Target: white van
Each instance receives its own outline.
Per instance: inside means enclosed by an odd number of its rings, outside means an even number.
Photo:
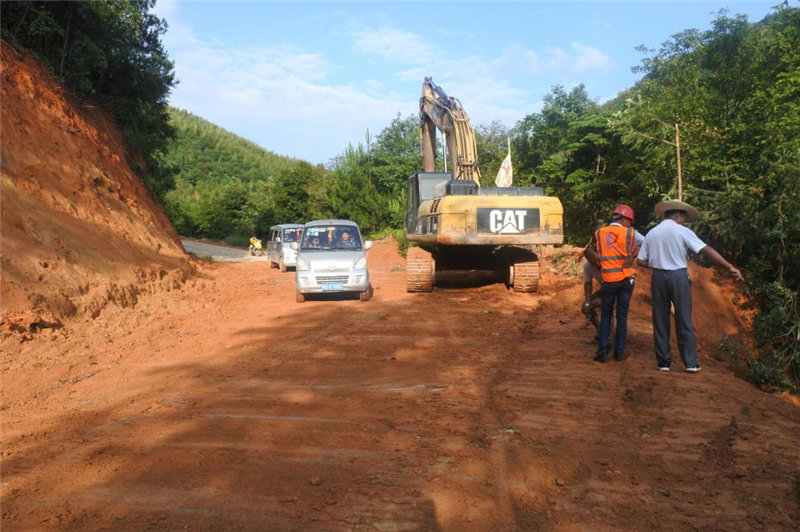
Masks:
[[[363,241],[357,223],[347,220],[315,220],[305,224],[301,241],[291,246],[298,250],[295,281],[297,302],[304,302],[308,294],[339,293],[344,292],[357,293],[362,301],[369,301],[372,296],[372,292],[367,265],[366,250],[372,247],[372,241]]]
[[[288,267],[294,267],[296,264],[296,251],[291,248],[291,243],[299,241],[302,234],[303,224],[281,224],[270,227],[267,244],[267,256],[271,267],[278,267],[281,272],[286,272]]]

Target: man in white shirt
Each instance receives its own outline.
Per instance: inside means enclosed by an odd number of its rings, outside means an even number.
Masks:
[[[670,305],[674,306],[677,343],[686,372],[699,372],[696,343],[692,320],[691,283],[687,269],[687,252],[703,253],[710,259],[726,268],[738,280],[742,279],[741,272],[725,260],[718,252],[698,238],[696,234],[684,225],[698,217],[698,211],[689,204],[676,200],[659,202],[655,208],[655,213],[665,219],[648,233],[637,257],[639,264],[652,268],[651,297],[654,340],[658,370],[669,371],[671,362],[670,347]]]

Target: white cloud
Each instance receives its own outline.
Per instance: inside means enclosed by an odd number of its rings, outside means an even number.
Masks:
[[[597,48],[574,42],[568,50],[553,46],[545,46],[538,50],[529,49],[518,44],[508,45],[495,57],[465,56],[454,58],[441,54],[424,67],[413,67],[398,72],[398,77],[403,81],[416,81],[421,83],[425,76],[434,75],[434,81],[450,95],[460,99],[474,125],[488,124],[496,119],[509,128],[526,115],[540,111],[543,97],[555,85],[571,86],[575,74],[591,69],[606,68],[611,62],[610,58]]]
[[[425,67],[415,67],[408,69],[399,71],[396,75],[400,81],[407,82],[419,81],[421,83],[423,79],[431,74],[430,70]]]
[[[610,57],[597,48],[584,45],[575,41],[571,46],[574,53],[570,53],[559,47],[546,46],[540,51],[532,50],[516,45],[511,45],[505,48],[499,56],[491,61],[491,68],[498,73],[506,73],[512,72],[511,77],[523,75],[533,77],[546,73],[563,74],[576,71],[581,72],[586,70],[604,68],[611,62]]]
[[[573,65],[576,71],[581,72],[588,70],[606,68],[611,62],[611,58],[607,55],[597,48],[584,45],[578,42],[573,42],[571,46],[578,53],[578,57],[574,61]]]
[[[445,51],[415,33],[389,27],[361,29],[347,34],[355,50],[369,55],[373,63],[366,76],[358,73],[336,83],[332,77],[349,69],[330,48],[321,51],[304,49],[302,44],[234,47],[207,37],[200,38],[181,24],[176,3],[158,2],[169,7],[172,19],[163,43],[176,63],[176,74],[180,83],[173,91],[170,104],[188,111],[277,153],[307,160],[313,163],[325,163],[343,152],[349,143],[363,142],[367,129],[374,136],[380,133],[399,112],[403,117],[417,112],[417,100],[424,77],[430,76],[450,94],[462,102],[474,125],[486,125],[496,120],[509,127],[526,115],[541,110],[541,98],[556,84],[566,85],[580,71],[607,66],[611,59],[599,49],[576,42],[567,50],[557,47],[527,48],[518,44],[510,45],[489,56],[467,54],[457,46]]]
[[[367,129],[375,131],[386,126],[401,108],[401,102],[371,97],[351,86],[325,85],[328,69],[335,68],[323,55],[285,46],[233,48],[197,38],[190,30],[173,23],[165,37],[165,43],[175,62],[179,85],[173,89],[170,104],[188,111],[277,153],[305,159],[313,163],[323,163],[344,150],[348,143],[362,140]],[[375,82],[365,85],[366,90],[374,92],[380,86]]]
[[[354,44],[355,48],[365,54],[379,56],[389,60],[404,63],[417,63],[436,54],[435,47],[417,34],[392,28],[370,29],[366,28],[353,32]]]

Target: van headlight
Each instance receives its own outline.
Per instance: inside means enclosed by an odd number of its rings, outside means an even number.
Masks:
[[[309,270],[308,263],[303,259],[298,257],[296,261],[296,271],[307,271]]]
[[[367,267],[367,257],[363,256],[361,257],[355,261],[354,269],[358,270],[361,269],[366,269]]]

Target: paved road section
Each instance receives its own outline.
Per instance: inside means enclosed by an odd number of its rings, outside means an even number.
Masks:
[[[205,242],[192,239],[182,238],[181,241],[185,250],[189,253],[200,258],[209,258],[216,262],[267,262],[266,255],[260,257],[251,255],[247,249]]]

